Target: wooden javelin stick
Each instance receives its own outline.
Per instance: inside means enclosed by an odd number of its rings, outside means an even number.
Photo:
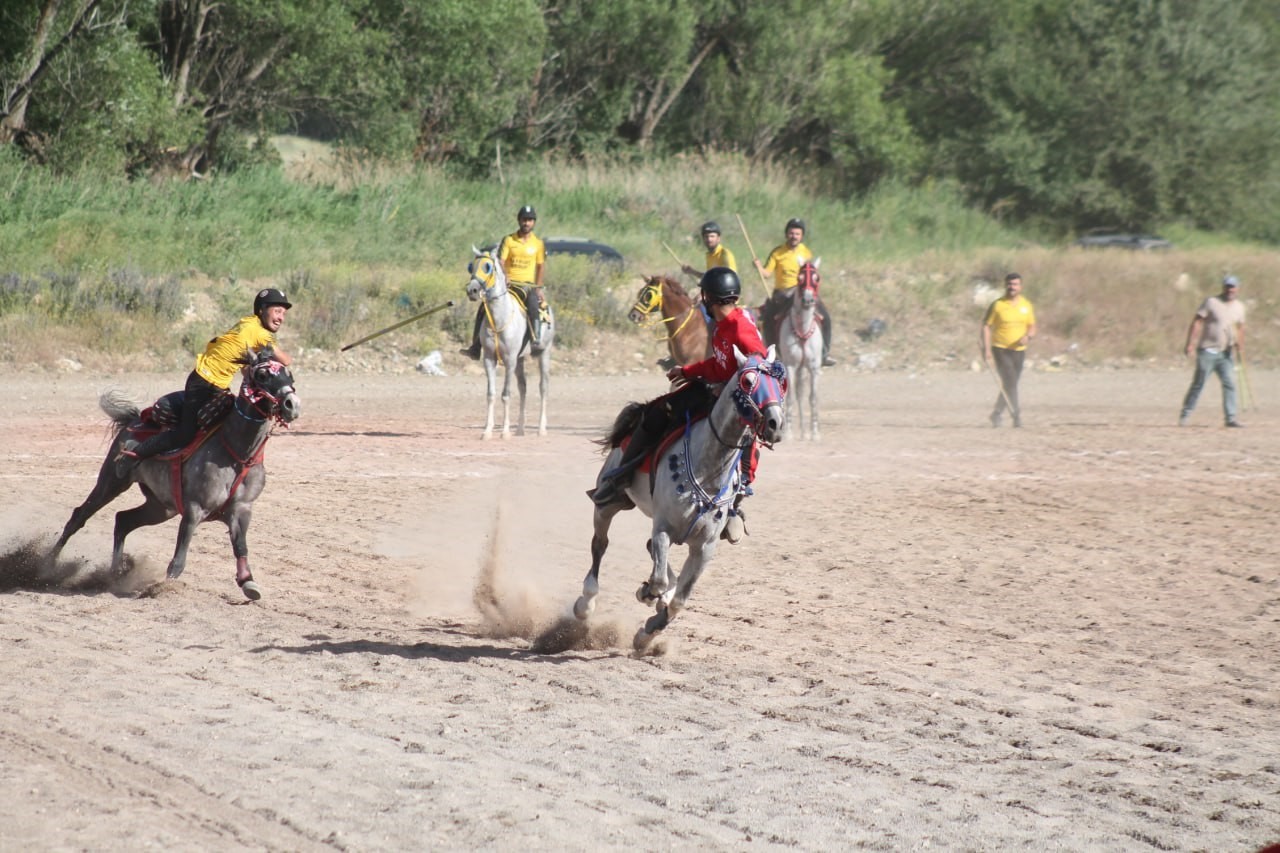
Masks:
[[[734,214],[736,218],[753,259],[753,261],[759,261],[744,224],[739,214]],[[766,303],[771,297],[770,292],[762,270],[756,266],[765,295]]]
[[[682,270],[686,265],[666,243],[662,241],[662,245],[680,266]]]
[[[340,352],[344,352],[358,345],[366,342],[406,325],[451,307],[455,304],[453,300],[449,300],[426,311],[377,331],[341,348]]]
[[[1250,411],[1256,411],[1256,402],[1253,396],[1251,385],[1248,380],[1243,352],[1237,348],[1236,353],[1238,357],[1238,365],[1241,382],[1241,401],[1243,407],[1246,403]]]
[[[1000,394],[1009,410],[1011,418],[1018,416],[1007,394],[1002,381],[992,362],[987,359],[985,349],[983,355],[983,362],[989,369],[989,371],[997,385]]]

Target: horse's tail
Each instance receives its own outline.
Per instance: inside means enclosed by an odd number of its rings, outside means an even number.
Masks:
[[[619,446],[623,439],[632,433],[641,420],[645,407],[644,403],[632,401],[626,404],[616,418],[614,423],[605,436],[595,442],[602,447],[602,452],[606,453],[613,448]]]
[[[114,436],[139,417],[140,411],[137,405],[117,390],[109,390],[100,395],[99,406],[114,424],[112,431]]]

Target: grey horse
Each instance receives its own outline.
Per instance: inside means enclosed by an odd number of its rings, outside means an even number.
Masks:
[[[599,569],[609,542],[608,532],[615,514],[636,507],[653,520],[648,548],[652,561],[652,573],[635,594],[642,603],[653,604],[656,611],[638,630],[633,640],[634,649],[641,653],[684,607],[700,575],[713,558],[740,482],[740,457],[757,441],[769,446],[782,437],[787,373],[772,347],[766,356],[744,356],[735,349],[738,371],[726,382],[707,418],[694,422],[671,447],[661,446],[651,459],[652,476],[636,473],[618,500],[594,509],[590,568],[573,611],[578,620],[586,620],[594,610],[599,588]],[[632,430],[644,404],[633,403],[624,408],[604,442],[610,449],[596,481],[597,489],[606,473],[618,465],[623,452],[619,441]],[[678,577],[669,565],[670,547],[683,544],[690,550]]]
[[[818,306],[818,296],[820,281],[816,263],[805,262],[801,267],[793,290],[789,312],[781,319],[778,331],[778,351],[789,372],[793,386],[787,400],[787,431],[789,436],[793,428],[802,439],[806,436],[804,428],[806,396],[808,404],[808,437],[814,441],[820,440],[818,396],[818,388],[822,372],[824,340]],[[797,416],[793,418],[793,403]]]
[[[265,485],[266,473],[262,465],[264,447],[276,422],[289,423],[298,417],[302,408],[289,371],[268,348],[243,360],[249,371],[229,414],[188,456],[186,451],[143,460],[121,477],[114,461],[123,441],[129,438],[132,430],[144,428],[136,405],[109,391],[98,403],[114,424],[114,437],[91,494],[73,512],[47,559],[55,561],[69,539],[97,512],[137,483],[146,498],[142,505],[116,513],[111,570],[121,572],[125,539],[133,530],[181,515],[175,551],[167,569],[167,579],[175,579],[182,573],[195,527],[205,521],[219,520],[227,525],[236,561],[236,581],[246,598],[257,601],[262,594],[249,569],[246,536],[253,504]]]

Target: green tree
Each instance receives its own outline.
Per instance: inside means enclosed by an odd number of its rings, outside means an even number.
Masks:
[[[1042,0],[1032,4],[1002,0],[993,3],[917,4],[908,11],[923,25],[885,54],[902,81],[901,98],[930,151],[930,169],[960,178],[975,199],[989,208],[1076,226],[1099,224],[1135,227],[1181,218],[1212,228],[1234,214],[1222,200],[1248,192],[1254,180],[1272,174],[1279,150],[1269,131],[1277,102],[1273,54],[1249,7],[1225,0]]]
[[[378,34],[387,58],[382,61],[382,97],[363,103],[363,116],[398,141],[408,139],[416,159],[437,162],[451,159],[476,160],[496,137],[508,136],[525,125],[520,110],[527,104],[548,35],[537,0],[369,0],[362,24]],[[357,132],[367,144],[379,147],[368,133]]]

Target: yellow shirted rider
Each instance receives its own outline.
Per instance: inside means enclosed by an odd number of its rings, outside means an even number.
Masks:
[[[236,372],[244,366],[239,360],[268,346],[272,347],[276,358],[285,366],[291,365],[291,358],[278,347],[275,335],[282,325],[287,311],[292,305],[278,288],[264,288],[255,297],[252,315],[241,318],[231,329],[209,341],[203,353],[197,356],[195,368],[187,378],[179,425],[141,442],[130,440],[124,442],[116,459],[118,473],[122,475],[143,459],[182,448],[194,439],[199,428],[198,419],[200,411],[209,401],[228,391]]]
[[[727,268],[737,272],[736,260],[733,254],[721,241],[721,228],[714,220],[705,222],[701,227],[700,232],[706,250],[705,257],[705,269],[700,271],[687,264],[681,266],[683,272],[700,280],[705,270],[716,268]]]
[[[533,232],[536,222],[536,212],[531,205],[523,205],[517,213],[518,230],[504,237],[496,254],[507,276],[508,286],[525,305],[528,318],[532,351],[536,354],[541,351],[540,343],[544,325],[549,318],[543,283],[546,255],[545,244]],[[459,351],[476,361],[481,357],[480,331],[485,315],[485,307],[482,303],[477,312],[471,346]]]
[[[764,275],[773,275],[774,288],[771,296],[762,307],[761,328],[766,344],[775,346],[778,342],[778,323],[789,309],[796,286],[801,265],[814,259],[812,251],[802,242],[806,230],[804,221],[795,217],[788,221],[784,229],[784,242],[773,249],[763,265],[758,258],[752,260],[754,264]],[[818,307],[823,333],[823,366],[833,366],[836,362],[829,355],[831,340],[831,319],[825,306],[819,296]]]

